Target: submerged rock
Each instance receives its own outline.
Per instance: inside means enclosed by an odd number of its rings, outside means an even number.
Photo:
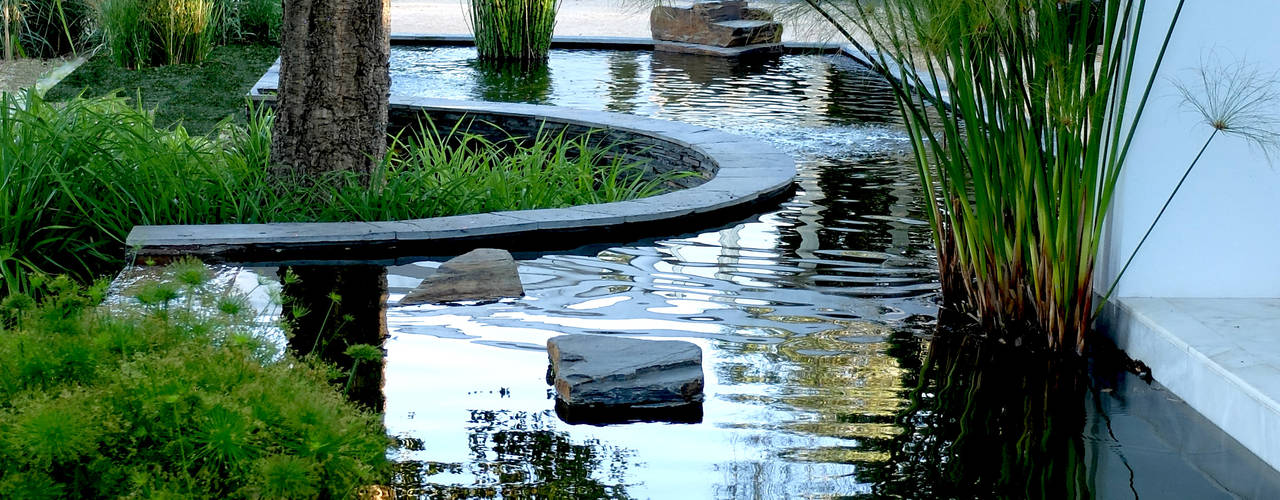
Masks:
[[[522,297],[524,292],[520,279],[517,265],[509,252],[498,249],[477,249],[447,261],[437,268],[436,272],[424,279],[420,285],[399,301],[399,305],[409,305],[476,300],[492,300],[508,297]]]
[[[570,408],[614,408],[625,407],[645,409],[699,405],[703,400],[704,381],[701,349],[691,342],[641,340],[604,335],[564,335],[548,339],[547,346],[551,367],[551,379],[560,402]]]

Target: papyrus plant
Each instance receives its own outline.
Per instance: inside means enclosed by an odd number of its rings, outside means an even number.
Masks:
[[[1209,130],[1197,153],[1190,162],[1149,226],[1102,297],[1104,301],[1112,296],[1124,275],[1192,172],[1215,139],[1222,137],[1235,137],[1264,155],[1269,163],[1280,150],[1280,73],[1268,73],[1244,60],[1226,63],[1215,54],[1209,58],[1188,78],[1173,80],[1172,83],[1182,98],[1183,105],[1199,114],[1203,123]],[[1094,315],[1100,314],[1102,304],[1098,305]]]
[[[539,63],[547,58],[555,25],[555,18],[560,4],[559,0],[470,0],[469,21],[473,30],[475,43],[480,59],[487,61],[521,61]]]
[[[836,24],[879,70],[890,76],[929,203],[944,303],[995,329],[1041,330],[1052,348],[1082,350],[1092,318],[1093,272],[1104,221],[1122,164],[1182,7],[1180,0],[1169,24],[1145,25],[1146,0],[1071,1],[1041,0],[806,0],[817,12]],[[1135,64],[1135,54],[1141,37],[1162,36],[1154,66]],[[869,35],[871,47],[856,43],[858,33]]]

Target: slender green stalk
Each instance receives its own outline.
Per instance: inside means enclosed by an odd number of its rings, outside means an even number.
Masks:
[[[1154,229],[1196,165],[1219,132],[1216,128],[1206,140],[1183,174],[1134,249],[1108,288],[1094,313],[1095,317],[1100,313],[1107,300],[1111,297],[1123,276]]]
[[[468,13],[480,59],[490,61],[540,61],[546,59],[555,25],[555,19],[559,6],[559,0],[471,0]]]
[[[886,0],[875,5],[859,0],[805,0],[828,19],[854,27],[841,30],[852,42],[854,30],[871,35],[873,51],[856,44],[867,60],[890,79],[915,154],[918,170],[928,198],[944,302],[995,329],[1033,328],[1043,332],[1051,347],[1081,351],[1092,322],[1093,272],[1102,229],[1116,181],[1182,7],[1179,2],[1134,113],[1127,110],[1146,1],[1107,2],[1040,0],[1012,1],[957,0]]]

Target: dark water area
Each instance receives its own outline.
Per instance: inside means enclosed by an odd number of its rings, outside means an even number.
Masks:
[[[343,345],[385,340],[386,363],[358,399],[385,409],[388,431],[399,440],[393,486],[405,498],[1280,498],[1280,476],[1156,383],[1151,385],[1126,372],[1107,352],[1082,360],[1056,358],[963,334],[939,334],[935,264],[913,164],[884,82],[845,58],[794,54],[771,61],[736,63],[714,58],[645,52],[553,51],[547,70],[529,73],[477,66],[470,48],[394,48],[392,56],[393,93],[430,97],[531,102],[631,113],[710,126],[768,141],[798,158],[797,193],[766,214],[702,232],[560,252],[517,254],[526,296],[483,304],[396,306],[397,301],[449,256],[430,256],[385,266],[294,267],[300,281],[283,286],[286,319],[291,307],[317,311],[334,307],[330,291],[342,291],[342,332],[292,340],[296,350],[319,347],[338,362]],[[569,332],[692,341],[703,349],[706,398],[696,424],[640,421],[609,425],[569,424],[556,415],[554,395],[546,382],[546,339]],[[283,271],[263,268],[258,273],[277,278]]]

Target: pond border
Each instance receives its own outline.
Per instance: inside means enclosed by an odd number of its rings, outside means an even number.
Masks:
[[[390,96],[391,114],[411,112],[458,113],[479,118],[510,117],[623,134],[662,143],[665,150],[683,149],[709,180],[696,186],[637,200],[559,208],[496,212],[397,221],[135,226],[125,241],[135,258],[192,255],[212,260],[246,260],[350,258],[354,251],[375,259],[398,254],[439,255],[487,244],[512,249],[571,245],[620,240],[715,225],[755,214],[759,205],[771,203],[790,191],[796,171],[794,158],[757,139],[738,136],[705,127],[624,114],[540,105]],[[270,96],[257,96],[255,100],[271,100]]]

